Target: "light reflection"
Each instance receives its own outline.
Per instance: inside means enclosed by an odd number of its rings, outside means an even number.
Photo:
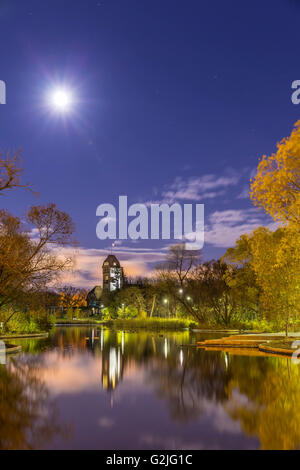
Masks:
[[[103,351],[104,341],[104,336],[103,329],[101,329],[100,338],[100,347],[101,351]]]
[[[184,356],[182,348],[180,351],[179,358],[181,367],[183,364]]]
[[[104,389],[111,390],[115,389],[120,379],[121,375],[121,355],[120,350],[113,347],[109,349],[108,357],[103,351],[102,358],[102,385]]]
[[[122,337],[121,342],[122,354],[124,354],[125,344],[125,334],[123,330],[122,332]]]
[[[164,354],[166,360],[168,356],[168,347],[167,340],[165,337],[164,346]]]
[[[294,449],[300,447],[300,410],[299,405],[300,367],[292,367],[289,359],[235,354],[216,351],[208,353],[183,346],[191,343],[189,332],[166,333],[167,336],[145,333],[126,333],[113,330],[94,329],[95,344],[91,349],[92,329],[81,328],[61,328],[51,337],[39,343],[34,339],[39,356],[38,362],[30,355],[32,340],[28,343],[28,351],[15,359],[10,359],[11,366],[16,362],[18,369],[11,369],[8,376],[5,368],[0,368],[0,420],[8,419],[12,404],[18,412],[17,426],[24,427],[23,420],[28,421],[28,399],[35,399],[35,387],[37,383],[39,392],[47,391],[49,398],[62,399],[62,410],[66,409],[64,397],[72,394],[81,406],[72,408],[72,414],[78,421],[76,432],[82,432],[82,441],[85,442],[87,432],[91,442],[97,431],[90,423],[90,429],[81,431],[80,427],[82,410],[91,406],[95,409],[101,403],[101,412],[108,413],[107,409],[118,401],[118,412],[123,406],[127,413],[118,415],[118,432],[108,436],[108,432],[103,433],[102,438],[108,437],[115,448],[124,443],[124,439],[128,434],[128,408],[132,407],[132,428],[139,438],[141,433],[140,418],[135,423],[136,399],[139,406],[144,406],[145,417],[152,419],[153,411],[150,406],[145,406],[145,388],[163,401],[170,415],[170,433],[174,422],[184,425],[188,422],[197,423],[207,416],[213,417],[213,424],[208,437],[206,429],[198,434],[202,445],[211,446],[211,436],[221,434],[228,437],[228,445],[232,446],[236,436],[243,446],[259,446],[264,449]],[[23,447],[23,442],[16,442],[17,431],[10,435],[11,427],[0,426],[0,445],[10,441],[16,447]],[[32,392],[29,397],[13,393],[23,389],[22,374],[29,375],[24,387]],[[105,391],[103,402],[94,392],[101,394],[99,378],[102,363],[102,387]],[[31,418],[29,423],[38,438],[40,430]],[[122,354],[122,338],[126,344],[126,353]],[[44,352],[44,342],[54,348]],[[194,431],[187,444],[194,445]],[[215,445],[223,447],[223,442],[217,440]],[[152,406],[158,406],[156,397]],[[91,396],[95,396],[95,402],[91,403]],[[17,405],[24,402],[21,410]],[[100,343],[104,349],[100,354]],[[87,334],[91,341],[86,343]],[[19,379],[19,366],[22,373]]]
[[[228,368],[228,353],[226,352],[225,351],[224,356],[225,366],[227,370]]]

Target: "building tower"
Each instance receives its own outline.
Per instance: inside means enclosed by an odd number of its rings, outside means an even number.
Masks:
[[[110,254],[104,261],[102,266],[103,280],[103,291],[113,291],[122,288],[123,284],[124,275],[123,273],[123,269],[115,255]]]

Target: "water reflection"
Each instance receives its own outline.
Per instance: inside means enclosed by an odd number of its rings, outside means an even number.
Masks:
[[[49,398],[49,394],[44,382],[39,376],[40,361],[35,357],[22,356],[17,359],[12,358],[7,366],[0,366],[0,449],[33,449],[40,448],[46,443],[55,435],[68,436],[68,430],[66,426],[62,427],[58,422],[57,409],[55,405]]]
[[[22,341],[24,354],[11,358],[7,366],[0,369],[0,448],[159,448],[237,448],[294,449],[300,446],[300,368],[286,359],[259,355],[235,355],[224,351],[204,351],[188,345],[201,338],[187,331],[156,334],[143,331],[137,332],[111,330],[103,328],[68,327],[57,329],[49,339]]]
[[[292,364],[289,359],[274,359],[264,363],[264,367],[254,370],[251,377],[247,376],[247,369],[243,370],[235,360],[235,374],[228,385],[228,393],[229,399],[226,407],[233,419],[238,420],[247,435],[258,435],[262,449],[299,449],[300,443],[300,408],[299,404],[300,388],[300,367]]]

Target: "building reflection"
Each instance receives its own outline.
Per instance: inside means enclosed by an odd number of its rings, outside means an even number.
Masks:
[[[0,369],[0,420],[8,422],[11,427],[1,428],[0,443],[6,441],[2,447],[39,448],[41,436],[45,442],[56,435],[55,412],[48,421],[49,412],[48,395],[44,381],[45,369],[60,364],[55,384],[60,393],[62,379],[64,393],[83,393],[86,397],[86,389],[90,386],[92,390],[105,395],[105,406],[114,404],[115,398],[119,406],[123,406],[122,396],[131,397],[138,401],[144,392],[144,387],[150,389],[164,404],[172,421],[178,423],[200,422],[209,418],[217,431],[223,429],[229,433],[238,433],[251,438],[251,445],[265,449],[300,449],[300,409],[299,405],[300,383],[300,368],[287,359],[272,357],[250,350],[238,350],[234,351],[220,350],[204,351],[195,347],[185,346],[191,344],[190,332],[131,332],[99,328],[65,328],[58,331],[53,340],[53,351],[48,353],[48,360],[44,363],[43,355],[21,356],[15,363],[11,358],[9,367]],[[29,428],[35,436],[29,443],[26,439]],[[50,372],[47,385],[53,385],[53,371]],[[147,408],[144,415],[152,417],[152,409]],[[16,424],[8,420],[16,414]],[[126,377],[126,387],[121,388]],[[49,361],[50,354],[54,359]]]
[[[109,392],[114,391],[122,381],[124,377],[125,371],[134,367],[142,366],[147,363],[152,364],[162,361],[169,361],[173,355],[171,353],[176,343],[167,337],[162,338],[155,335],[151,336],[142,334],[134,335],[128,332],[116,330],[111,330],[103,328],[98,329],[92,328],[86,337],[86,343],[85,347],[96,357],[101,361],[101,388]],[[178,366],[182,367],[184,360],[184,352],[181,348],[178,352]]]
[[[111,391],[115,390],[119,383],[123,379],[124,369],[125,334],[124,332],[115,331],[115,332],[103,329],[98,330],[93,328],[86,340],[86,346],[91,353],[99,358],[101,362],[101,385],[104,390]]]
[[[123,377],[124,367],[123,359],[122,357],[120,348],[117,349],[112,347],[107,351],[102,351],[102,385],[103,389],[110,391],[114,390]]]

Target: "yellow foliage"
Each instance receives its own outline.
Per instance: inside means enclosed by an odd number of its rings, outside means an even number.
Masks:
[[[256,274],[258,283],[261,289],[261,301],[267,316],[271,318],[284,318],[287,328],[289,323],[295,321],[300,313],[300,236],[299,231],[289,228],[282,228],[272,232],[265,228],[261,227],[254,231],[251,237],[251,245],[253,257],[252,264],[254,270]]]
[[[232,418],[240,421],[242,428],[248,435],[257,436],[260,441],[261,449],[266,450],[290,450],[299,449],[300,437],[300,411],[299,404],[300,382],[300,370],[298,366],[288,364],[285,366],[282,359],[274,369],[269,368],[266,372],[265,378],[259,381],[255,380],[252,381],[254,388],[251,389],[251,381],[246,381],[246,387],[242,387],[247,396],[248,400],[242,402],[236,399],[236,390],[240,389],[240,385],[234,378],[229,384],[228,389],[230,400],[226,407]]]
[[[268,157],[264,156],[258,167],[257,174],[252,182],[250,196],[255,205],[262,207],[276,220],[285,224],[288,223],[299,228],[300,224],[300,120],[295,125],[290,137],[284,139],[277,144],[277,152]]]

